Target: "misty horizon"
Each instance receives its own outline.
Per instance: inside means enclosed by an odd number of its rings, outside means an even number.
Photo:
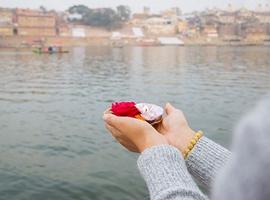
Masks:
[[[50,10],[55,9],[53,10],[63,11],[74,5],[81,5],[79,4],[85,5],[91,8],[109,7],[114,8],[119,5],[126,5],[130,7],[132,12],[139,12],[143,10],[143,7],[150,7],[151,11],[156,13],[173,7],[178,7],[184,12],[200,11],[208,8],[212,8],[216,7],[217,8],[224,9],[228,8],[228,5],[231,4],[233,9],[238,9],[244,7],[248,9],[258,9],[261,3],[262,8],[266,7],[268,3],[267,0],[261,0],[256,2],[248,0],[237,0],[233,2],[227,1],[217,2],[213,0],[210,0],[202,2],[196,2],[196,0],[190,0],[186,2],[179,0],[169,0],[165,1],[157,0],[145,0],[142,4],[142,0],[131,0],[127,2],[123,0],[105,0],[97,2],[93,0],[77,0],[79,1],[72,0],[68,1],[68,3],[61,0],[56,1],[52,0],[38,0],[32,1],[14,0],[12,1],[0,0],[0,7],[14,8],[18,7],[19,8],[25,8],[38,9],[41,5]]]

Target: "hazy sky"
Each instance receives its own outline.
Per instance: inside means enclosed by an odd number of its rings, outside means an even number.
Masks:
[[[204,9],[208,7],[213,7],[226,8],[229,3],[236,7],[244,6],[250,8],[256,8],[259,3],[264,4],[269,3],[270,5],[270,0],[0,0],[0,7],[21,7],[38,8],[41,4],[50,9],[64,10],[73,5],[80,4],[84,4],[90,7],[114,7],[120,4],[127,5],[131,7],[133,11],[140,11],[143,6],[151,6],[152,11],[156,12],[161,10],[165,8],[175,7],[179,7],[185,12],[196,10],[200,10]]]

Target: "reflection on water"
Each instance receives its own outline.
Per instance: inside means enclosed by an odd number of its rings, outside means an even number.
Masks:
[[[226,48],[206,47],[154,47],[148,48],[129,47],[121,49],[101,48],[74,48],[70,54],[56,55],[36,55],[23,51],[0,51],[0,195],[0,199],[32,200],[45,199],[148,199],[147,190],[136,168],[136,161],[137,155],[124,151],[107,133],[102,124],[101,115],[103,111],[112,101],[131,100],[149,102],[162,105],[169,101],[184,111],[187,115],[194,129],[203,129],[209,137],[227,146],[231,137],[233,126],[242,114],[246,112],[258,99],[270,89],[269,61],[270,51],[265,47]]]

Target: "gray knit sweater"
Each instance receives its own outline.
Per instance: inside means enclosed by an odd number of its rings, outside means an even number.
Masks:
[[[211,199],[220,200],[265,200],[270,199],[270,103],[270,97],[262,103],[250,114],[242,121],[236,130],[233,146],[233,154],[224,148],[205,137],[201,138],[190,153],[186,161],[183,158],[180,152],[172,146],[168,145],[155,146],[144,151],[140,156],[137,163],[140,171],[148,187],[150,194],[150,198],[154,200],[174,200],[178,199],[185,200],[205,200],[209,198],[201,192],[194,180],[206,189],[206,193],[211,192]]]

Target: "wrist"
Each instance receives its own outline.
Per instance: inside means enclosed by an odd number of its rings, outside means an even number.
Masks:
[[[154,146],[165,145],[163,144],[168,144],[167,140],[162,136],[156,135],[152,137],[151,136],[149,137],[145,137],[142,142],[141,141],[139,145],[138,146],[139,152],[141,153],[146,149],[150,148]]]
[[[200,139],[203,135],[203,133],[200,129],[200,131],[196,132],[192,139],[190,141],[185,149],[182,153],[184,157],[185,160],[187,158],[189,154]]]
[[[194,137],[196,133],[196,132],[189,128],[187,129],[181,134],[182,136],[180,139],[179,137],[179,141],[177,147],[182,153],[183,154],[190,143],[190,142]]]

